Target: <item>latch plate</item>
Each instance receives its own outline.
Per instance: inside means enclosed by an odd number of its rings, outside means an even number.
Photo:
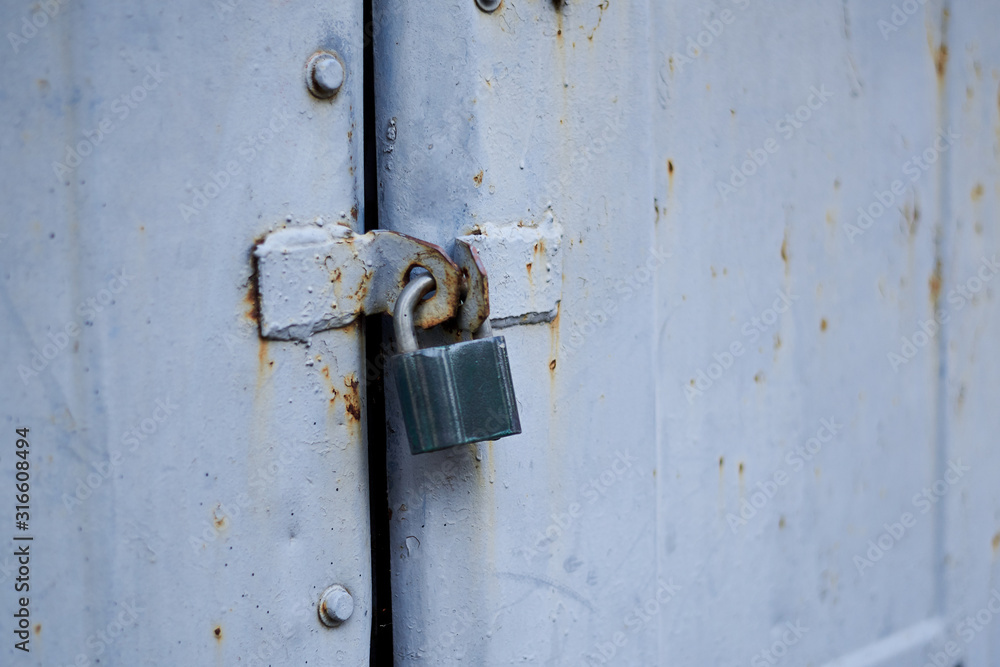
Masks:
[[[415,322],[420,328],[429,328],[453,317],[457,310],[464,282],[463,273],[439,246],[396,232],[376,230],[360,235],[341,225],[283,228],[271,233],[255,248],[260,306],[260,333],[263,338],[282,340],[306,340],[315,332],[349,325],[361,314],[392,313],[396,301],[412,270],[421,266],[435,279],[435,292],[416,309]],[[481,306],[475,310],[484,320],[488,313],[488,300],[483,314]]]

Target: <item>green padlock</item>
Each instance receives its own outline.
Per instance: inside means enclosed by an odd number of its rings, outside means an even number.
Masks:
[[[401,353],[390,359],[390,371],[393,375],[412,454],[417,454],[519,434],[521,429],[504,337],[494,337],[487,318],[472,340],[444,346],[419,349],[414,332],[413,313],[420,301],[434,286],[434,279],[427,273],[412,278],[403,290],[394,308],[394,329]]]

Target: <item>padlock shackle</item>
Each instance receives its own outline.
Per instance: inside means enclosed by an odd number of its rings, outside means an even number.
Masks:
[[[418,349],[415,332],[414,313],[417,306],[426,294],[434,288],[436,280],[428,273],[413,276],[401,292],[394,306],[393,315],[395,336],[401,352],[412,352]]]

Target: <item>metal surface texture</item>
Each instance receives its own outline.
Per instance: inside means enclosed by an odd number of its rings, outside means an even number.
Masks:
[[[497,327],[550,321],[557,315],[562,287],[562,227],[554,219],[550,211],[545,211],[539,224],[525,224],[522,220],[515,224],[498,225],[489,223],[475,225],[472,234],[460,237],[456,244],[456,250],[460,243],[468,244],[482,258],[484,270],[492,276],[497,287],[489,312],[492,321]]]
[[[13,649],[11,597],[18,568],[10,544],[12,502],[0,505],[5,545],[1,559],[0,665],[368,665],[372,613],[363,355],[358,326],[315,333],[308,344],[260,340],[252,256],[256,240],[282,225],[305,226],[318,217],[363,229],[362,8],[361,2],[298,3],[177,2],[2,4],[3,54],[0,58],[0,95],[3,215],[0,224],[0,475],[6,491],[13,483],[11,457],[15,426],[31,427],[32,457],[31,653]],[[303,81],[303,64],[317,49],[340,53],[348,75],[335,99],[316,100]],[[316,615],[321,593],[333,581],[347,586],[355,604],[351,617],[336,628],[326,628]]]
[[[458,326],[460,330],[467,331],[474,334],[479,332],[484,323],[489,326],[490,307],[489,290],[489,282],[486,269],[475,247],[461,239],[456,239],[454,243],[453,257],[462,272],[463,280],[462,302],[458,315]]]
[[[304,341],[320,330],[348,326],[362,314],[392,313],[399,295],[415,267],[426,269],[435,281],[435,293],[419,305],[413,318],[419,327],[428,328],[453,317],[458,307],[464,278],[458,267],[438,246],[406,235],[384,231],[372,231],[360,236],[342,225],[324,225],[321,219],[312,225],[291,227],[273,232],[255,249],[262,335],[267,338]]]
[[[400,437],[389,445],[395,657],[398,664],[781,664],[877,667],[932,664],[989,667],[1000,661],[1000,626],[989,607],[1000,571],[996,448],[999,320],[992,266],[996,267],[1000,58],[994,45],[1000,17],[990,2],[752,2],[511,2],[486,15],[470,1],[445,12],[381,0],[374,3],[381,218],[385,226],[445,245],[455,236],[559,223],[562,258],[550,322],[524,318],[523,295],[545,290],[518,253],[477,245],[491,279],[491,318],[503,320],[525,431],[496,447],[488,443],[412,459]]]
[[[441,291],[416,311],[418,327],[444,323],[464,300],[458,327],[503,328],[504,337],[460,344],[506,346],[523,434],[414,457],[408,446],[398,390],[387,387],[389,519],[395,664],[712,665],[855,667],[993,667],[1000,663],[1000,410],[1000,42],[1000,13],[990,0],[686,1],[465,0],[445,5],[373,0],[373,23],[363,26],[363,3],[136,2],[123,6],[47,1],[0,8],[5,54],[0,60],[0,202],[0,482],[13,490],[15,428],[31,428],[31,654],[14,649],[14,503],[0,504],[6,547],[0,557],[0,663],[15,665],[368,665],[373,616],[366,390],[361,312],[388,312],[416,265],[429,269]],[[379,223],[392,233],[365,233],[365,145],[376,141]],[[363,49],[373,39],[376,136],[364,136]],[[489,274],[489,303],[470,291]],[[452,342],[448,326],[421,335]]]

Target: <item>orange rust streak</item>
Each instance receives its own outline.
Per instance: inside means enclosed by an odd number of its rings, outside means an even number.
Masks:
[[[361,406],[359,390],[358,391],[359,383],[358,378],[356,374],[352,373],[344,378],[344,384],[347,389],[344,395],[345,405],[345,411],[350,418],[359,423],[361,419]]]
[[[942,268],[940,259],[938,259],[935,264],[934,271],[928,281],[930,292],[931,300],[936,310],[939,301],[942,283],[941,272]]]

